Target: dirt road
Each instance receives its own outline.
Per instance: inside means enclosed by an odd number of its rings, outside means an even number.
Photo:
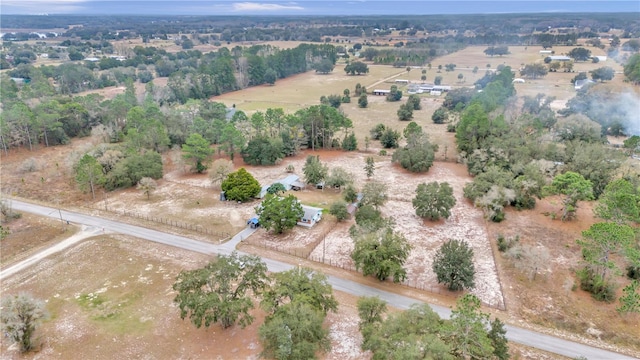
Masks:
[[[106,231],[102,228],[94,227],[85,225],[81,225],[81,230],[72,236],[40,252],[33,255],[28,258],[13,265],[1,271],[0,272],[0,280],[19,272],[28,267],[53,254],[61,251],[72,246],[85,239],[102,234]]]

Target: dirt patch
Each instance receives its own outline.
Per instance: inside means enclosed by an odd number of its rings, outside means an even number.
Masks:
[[[43,340],[41,350],[28,356],[34,359],[92,358],[97,359],[130,358],[159,359],[164,358],[180,359],[194,357],[212,359],[258,359],[261,350],[257,330],[264,320],[264,314],[259,308],[252,312],[256,319],[253,324],[244,329],[236,326],[223,331],[218,325],[198,329],[187,320],[181,320],[173,299],[176,293],[170,288],[181,269],[193,269],[203,265],[209,260],[207,256],[123,236],[99,236],[44,260],[35,266],[2,282],[2,293],[8,294],[26,291],[45,301],[50,317],[42,326],[39,332]],[[326,325],[330,330],[333,348],[323,359],[367,359],[359,349],[360,342],[357,327],[357,312],[354,297],[337,292],[340,303],[338,313],[327,316]],[[18,359],[22,358],[3,338],[0,359]]]
[[[500,224],[491,223],[488,227],[490,237],[495,248],[494,239],[500,234],[509,237],[520,235],[520,243],[547,248],[551,256],[551,260],[541,271],[534,281],[529,280],[525,274],[514,266],[514,261],[502,255],[497,256],[505,294],[508,300],[509,316],[512,321],[522,321],[547,328],[555,329],[566,337],[597,346],[603,346],[603,341],[634,350],[636,356],[640,355],[640,319],[633,315],[622,317],[616,312],[617,302],[609,304],[595,301],[585,292],[579,289],[575,272],[580,262],[580,248],[575,241],[581,237],[581,232],[599,220],[593,217],[593,203],[580,202],[576,221],[562,222],[544,214],[560,211],[561,205],[560,199],[552,197],[539,201],[534,210],[519,212],[509,208],[506,221]],[[623,279],[614,277],[615,282]],[[618,296],[622,295],[618,286]]]
[[[9,228],[10,234],[0,242],[0,267],[4,269],[9,265],[25,258],[34,253],[71,235],[77,230],[75,227],[69,226],[59,220],[54,220],[47,218],[43,218],[26,213],[22,213],[20,218],[1,225]]]

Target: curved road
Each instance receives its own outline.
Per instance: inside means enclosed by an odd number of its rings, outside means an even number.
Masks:
[[[61,216],[64,220],[92,227],[106,231],[120,233],[171,246],[206,254],[223,254],[227,255],[234,251],[237,243],[253,233],[255,229],[245,229],[225,244],[215,245],[142,227],[89,215],[52,208],[19,201],[12,199],[12,205],[14,209],[48,217],[57,218]],[[635,358],[594,347],[510,325],[505,325],[507,332],[506,336],[510,341],[571,358],[583,356],[592,359],[603,359],[619,360]],[[406,309],[415,304],[422,303],[417,300],[360,284],[352,281],[333,276],[328,276],[328,280],[334,289],[358,296],[377,296],[391,305],[400,309]],[[270,271],[278,272],[293,268],[293,265],[265,258],[264,260]],[[450,309],[442,306],[430,305],[442,318],[450,318]],[[10,273],[9,268],[2,271],[3,277]]]

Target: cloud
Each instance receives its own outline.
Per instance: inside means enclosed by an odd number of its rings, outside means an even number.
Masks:
[[[83,5],[87,3],[87,0],[9,0],[2,0],[0,4],[3,13],[16,13],[20,14],[31,13],[71,13],[83,9]]]
[[[286,10],[304,10],[304,8],[300,6],[291,4],[292,5],[275,4],[269,3],[240,2],[242,3],[232,3],[233,10],[238,12],[255,11],[281,11]]]

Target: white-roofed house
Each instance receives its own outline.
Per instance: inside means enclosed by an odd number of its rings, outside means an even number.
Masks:
[[[297,222],[297,225],[308,227],[312,227],[318,222],[322,219],[322,213],[323,209],[309,206],[305,205],[302,205],[302,210],[303,208],[304,213],[303,217]]]

